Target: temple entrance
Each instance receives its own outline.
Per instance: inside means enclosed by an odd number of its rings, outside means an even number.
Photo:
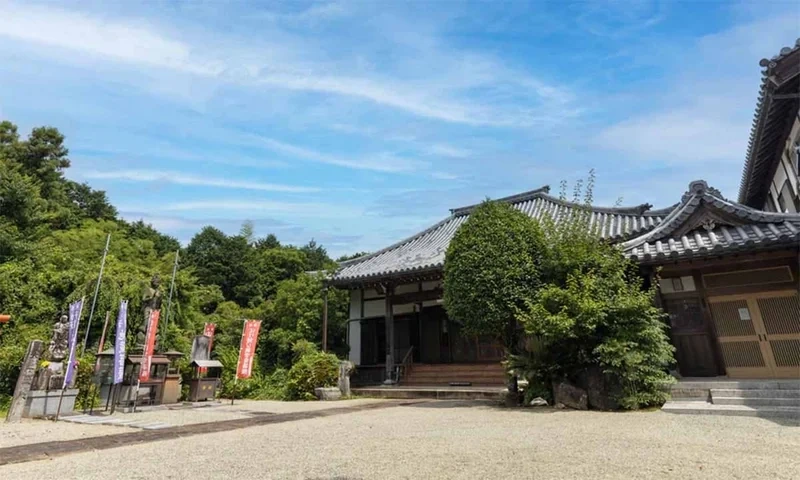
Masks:
[[[800,378],[800,304],[797,291],[778,291],[772,292],[712,297],[708,299],[720,347],[728,376],[735,378]]]

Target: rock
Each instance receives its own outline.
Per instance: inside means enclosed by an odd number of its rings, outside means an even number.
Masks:
[[[554,407],[557,409],[564,409],[567,407],[562,403],[556,403]]]
[[[601,410],[616,410],[620,409],[620,405],[616,400],[622,393],[620,383],[614,376],[604,373],[600,367],[589,367],[580,375],[579,382],[580,387],[586,390],[588,398],[588,403],[591,408]]]
[[[315,394],[319,400],[328,401],[333,400],[337,400],[341,399],[342,394],[338,387],[320,387],[315,389]]]
[[[586,391],[568,382],[564,381],[560,383],[554,384],[554,401],[557,403],[561,403],[569,408],[581,410],[588,410],[588,396]]]
[[[530,402],[530,406],[536,407],[547,406],[548,406],[548,402],[544,399],[540,397],[536,397]]]

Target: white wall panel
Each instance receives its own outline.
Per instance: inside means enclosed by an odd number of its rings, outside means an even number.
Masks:
[[[350,312],[349,319],[356,319],[361,318],[361,290],[350,290]]]
[[[350,349],[349,354],[349,360],[358,366],[360,363],[361,331],[361,325],[359,321],[349,322],[349,340],[348,340]]]

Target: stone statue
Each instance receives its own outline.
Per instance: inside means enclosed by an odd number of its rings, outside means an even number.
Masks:
[[[68,317],[63,314],[53,327],[53,331],[48,351],[49,361],[54,363],[61,362],[67,357],[69,329]]]
[[[160,285],[160,279],[158,275],[153,275],[149,286],[145,286],[142,297],[143,313],[143,320],[138,330],[136,337],[136,348],[143,350],[146,335],[146,331],[152,311],[161,309],[162,296],[159,289]]]
[[[348,397],[351,395],[350,382],[350,376],[353,371],[355,366],[353,362],[347,361],[342,361],[339,363],[339,367],[338,386],[340,391],[343,396]]]
[[[64,362],[68,354],[69,334],[69,321],[67,315],[61,315],[58,321],[54,322],[51,340],[47,352],[45,356],[48,363],[46,368],[37,369],[33,378],[32,390],[53,390],[60,389],[63,383],[64,373]]]

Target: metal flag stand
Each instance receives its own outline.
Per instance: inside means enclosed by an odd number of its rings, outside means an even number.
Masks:
[[[86,330],[81,350],[81,357],[84,354],[88,341],[91,324],[103,275],[104,267],[108,251],[109,251],[110,239],[111,235],[110,232],[107,236],[107,240],[103,254],[100,271],[96,285],[90,310],[89,318],[87,323]]]
[[[181,250],[176,250],[169,293],[168,298],[167,309],[164,324],[164,339],[166,340],[168,333],[168,328],[171,310],[171,305],[173,294],[176,274],[178,266],[179,258],[179,251]]]

